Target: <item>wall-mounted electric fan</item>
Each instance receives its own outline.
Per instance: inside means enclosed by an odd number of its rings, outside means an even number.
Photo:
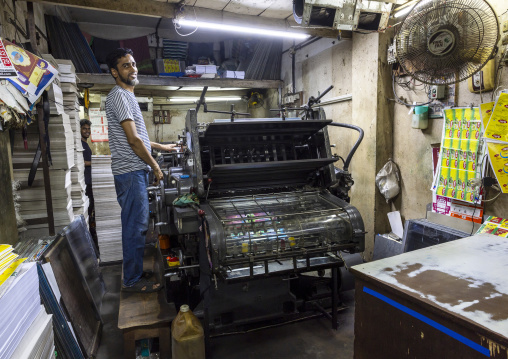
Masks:
[[[499,36],[499,26],[495,12],[485,0],[421,0],[415,4],[410,12],[403,21],[395,38],[397,59],[406,72],[423,83],[435,85],[451,84],[465,80],[482,69],[489,60],[496,55]]]

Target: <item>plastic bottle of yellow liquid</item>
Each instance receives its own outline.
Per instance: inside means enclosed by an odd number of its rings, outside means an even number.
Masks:
[[[179,312],[173,321],[171,326],[172,344],[172,359],[205,359],[204,331],[199,319],[193,314],[188,305],[182,305]]]

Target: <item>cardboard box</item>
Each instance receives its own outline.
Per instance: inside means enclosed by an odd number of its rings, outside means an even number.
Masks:
[[[217,66],[215,65],[196,65],[198,64],[194,65],[196,69],[196,74],[202,74],[207,73],[216,74],[217,72]]]
[[[174,59],[156,59],[155,61],[155,65],[156,73],[158,74],[163,73],[184,72],[185,70],[185,62]]]
[[[224,71],[221,75],[222,78],[229,78],[244,79],[245,77],[245,71]]]

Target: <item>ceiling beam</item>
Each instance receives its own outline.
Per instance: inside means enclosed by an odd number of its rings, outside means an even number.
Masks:
[[[225,88],[250,88],[257,89],[268,88],[277,89],[282,85],[282,81],[278,80],[264,80],[232,79],[224,78],[210,79],[188,78],[174,78],[162,76],[138,75],[139,84],[150,86],[187,86],[198,87],[209,86]],[[84,83],[89,83],[114,86],[115,83],[113,77],[109,74],[91,74],[77,73],[78,85]]]
[[[149,0],[30,0],[31,2],[35,2],[56,5],[81,8],[107,11],[112,12],[138,15],[154,17],[174,18],[175,8],[173,3],[161,2]]]
[[[312,36],[320,37],[337,38],[339,31],[330,28],[316,27],[302,27],[296,24],[293,20],[276,19],[258,16],[246,15],[229,12],[196,7],[187,6],[185,9],[188,18],[221,24],[244,26],[282,31],[288,31],[308,34]],[[174,18],[175,14],[175,5],[171,3],[149,0],[29,0],[34,2],[65,6],[98,10],[153,17]],[[210,30],[203,30],[208,33]]]

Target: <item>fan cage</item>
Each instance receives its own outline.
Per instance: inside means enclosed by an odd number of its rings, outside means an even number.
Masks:
[[[495,12],[491,6],[484,0],[420,0],[404,20],[396,37],[397,57],[404,70],[422,83],[433,85],[457,83],[470,77],[482,69],[490,59],[494,57],[497,52],[497,44],[499,40],[499,26]],[[429,45],[436,37],[445,39],[450,45],[448,50],[441,53],[432,52]]]

